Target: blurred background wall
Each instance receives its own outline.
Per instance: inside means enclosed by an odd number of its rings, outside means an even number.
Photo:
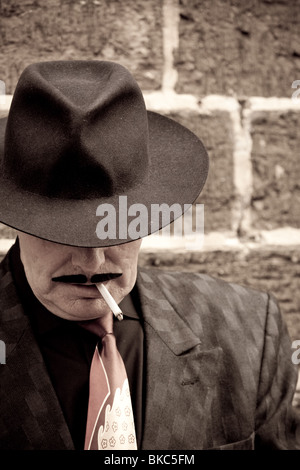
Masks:
[[[205,189],[197,202],[205,205],[205,233],[204,244],[193,250],[162,244],[158,237],[144,246],[140,256],[140,265],[155,266],[160,269],[202,272],[273,292],[278,299],[293,339],[300,339],[300,167],[299,158],[300,136],[300,69],[300,0],[149,0],[0,0],[0,78],[7,88],[0,97],[0,116],[6,116],[19,75],[25,66],[35,61],[51,60],[94,59],[118,61],[130,69],[143,91],[148,109],[154,110],[178,120],[198,135],[204,143],[210,156],[210,172]],[[2,257],[15,234],[12,229],[0,226],[1,251]]]

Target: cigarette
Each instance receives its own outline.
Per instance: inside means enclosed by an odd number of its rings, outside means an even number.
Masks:
[[[120,321],[123,319],[123,314],[121,310],[116,302],[109,292],[107,288],[101,283],[97,283],[96,286],[99,291],[110,308],[117,319]]]

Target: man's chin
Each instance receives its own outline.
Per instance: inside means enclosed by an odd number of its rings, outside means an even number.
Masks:
[[[48,306],[47,309],[53,314],[61,318],[71,321],[81,321],[92,320],[108,314],[110,311],[103,299],[89,298],[84,298],[73,301],[69,303],[72,305],[60,305],[62,306],[54,305]]]

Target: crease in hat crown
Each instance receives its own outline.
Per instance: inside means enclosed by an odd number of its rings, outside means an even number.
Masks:
[[[105,61],[56,61],[33,64],[25,69],[20,78],[15,91],[7,123],[5,142],[5,151],[2,169],[6,178],[24,190],[43,196],[71,199],[85,199],[110,196],[122,193],[140,184],[147,177],[149,165],[148,140],[148,120],[145,105],[141,91],[131,74],[122,65]],[[16,171],[20,166],[23,171]]]
[[[8,117],[0,119],[0,198],[1,202],[0,221],[6,225],[39,238],[66,245],[85,247],[111,246],[133,240],[129,230],[124,230],[124,223],[128,227],[136,207],[143,207],[147,212],[146,220],[140,226],[139,238],[144,237],[158,230],[182,214],[198,197],[207,178],[209,162],[207,153],[199,137],[182,125],[170,118],[146,109],[141,90],[128,70],[119,64],[101,61],[56,61],[34,64],[26,68],[19,79],[13,98]],[[103,238],[98,236],[99,206],[106,207],[106,203],[113,209],[116,235]],[[152,224],[151,215],[153,205],[172,208],[173,204],[180,205],[180,210],[170,214],[169,221],[160,220],[159,224]],[[126,196],[127,218],[119,204],[121,194]]]

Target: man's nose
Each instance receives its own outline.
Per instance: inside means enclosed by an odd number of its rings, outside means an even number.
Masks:
[[[76,270],[87,275],[87,276],[92,275],[96,273],[102,272],[101,266],[105,263],[105,248],[75,248],[72,253],[72,263]]]

